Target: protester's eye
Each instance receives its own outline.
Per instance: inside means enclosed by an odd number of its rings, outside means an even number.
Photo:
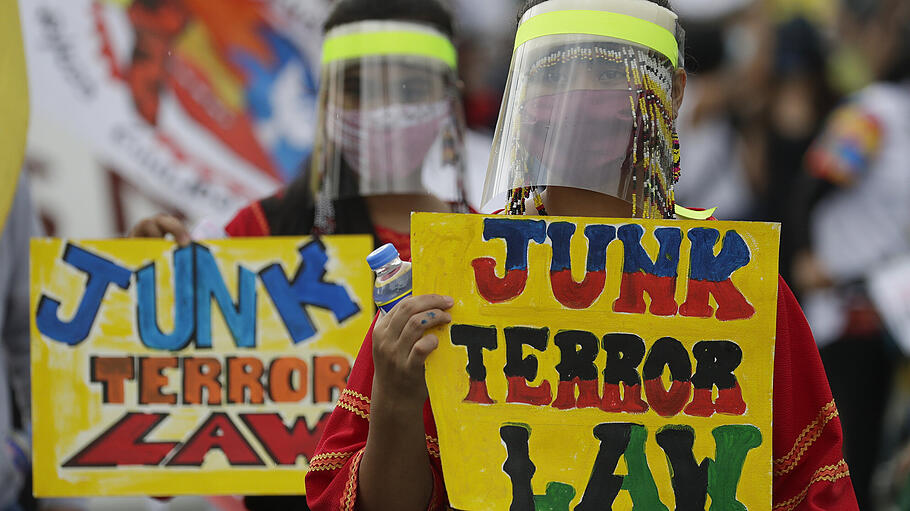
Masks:
[[[344,79],[344,94],[349,95],[359,96],[361,92],[361,80],[357,77],[352,77]]]
[[[564,79],[566,75],[557,69],[549,69],[544,73],[543,80],[545,83],[552,84],[556,84],[561,83]]]
[[[424,100],[429,97],[431,90],[430,84],[426,79],[420,78],[413,78],[402,81],[400,87],[400,92],[404,101],[411,102],[415,102]]]
[[[601,73],[599,79],[602,82],[617,82],[615,81],[625,80],[626,76],[623,70],[617,69],[609,69]]]

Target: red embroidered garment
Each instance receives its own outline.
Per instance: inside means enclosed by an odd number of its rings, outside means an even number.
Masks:
[[[230,237],[247,237],[268,236],[271,234],[268,222],[259,202],[255,202],[240,210],[224,229]]]
[[[271,235],[268,221],[260,203],[256,201],[238,212],[224,229],[230,237],[248,237],[267,236]],[[411,252],[410,247],[410,233],[401,233],[378,225],[373,227],[380,244],[392,243],[398,251],[402,260],[410,261]]]
[[[858,511],[848,468],[842,456],[842,433],[839,419],[814,339],[800,307],[786,283],[781,278],[778,294],[777,340],[775,354],[773,413],[773,452],[774,456],[773,511]],[[357,497],[357,470],[367,440],[373,372],[371,327],[355,363],[346,388],[342,394],[310,463],[310,471],[306,477],[307,499],[312,511],[354,510]],[[434,474],[434,490],[430,510],[446,509],[448,505],[440,464],[436,428],[428,402],[423,410],[428,454]],[[259,203],[255,203],[240,212],[225,230],[233,237],[270,235],[267,221]],[[410,241],[407,235],[378,227],[375,231],[381,243],[393,243],[404,258],[410,259]]]
[[[840,423],[821,361],[809,327],[795,298],[782,278],[779,287],[774,379],[773,446],[774,460],[773,511],[858,511],[848,469],[842,457],[842,435]],[[371,326],[347,384],[317,447],[306,481],[308,505],[315,511],[353,510],[358,496],[358,467],[367,440],[373,371]],[[428,402],[423,410],[428,454],[434,474],[435,486],[431,510],[447,509],[448,505],[441,473],[435,423]]]
[[[411,257],[410,237],[410,233],[402,233],[376,225],[374,227],[375,233],[381,245],[388,243],[393,244],[398,251],[401,259],[405,261],[410,261]]]

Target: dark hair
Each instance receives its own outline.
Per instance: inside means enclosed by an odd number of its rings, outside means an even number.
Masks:
[[[423,23],[431,26],[442,32],[452,39],[454,35],[453,20],[450,11],[437,0],[339,0],[334,5],[327,20],[324,25],[324,31],[349,23],[372,20],[393,20]]]
[[[687,72],[694,73],[707,74],[719,69],[724,65],[725,51],[725,40],[722,26],[713,22],[688,22],[686,28],[685,64]]]
[[[893,30],[897,45],[889,67],[885,69],[883,78],[887,81],[896,82],[902,82],[910,77],[910,7],[904,6],[900,6],[904,9],[895,13]],[[899,4],[896,0],[893,4]]]
[[[910,77],[910,23],[907,23],[902,29],[898,41],[897,53],[893,63],[884,72],[884,80],[897,83],[902,82]]]

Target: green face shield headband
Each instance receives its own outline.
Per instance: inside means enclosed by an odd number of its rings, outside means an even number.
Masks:
[[[457,64],[456,51],[450,40],[442,34],[432,29],[411,23],[368,21],[339,27],[327,33],[323,48],[322,64],[326,65],[336,62],[374,56],[416,56],[439,60],[454,70]]]
[[[667,57],[675,68],[679,66],[679,48],[675,33],[653,22],[625,14],[595,10],[567,10],[542,13],[526,20],[518,29],[515,45],[516,49],[525,43],[536,38],[554,35],[580,34],[604,37],[632,43],[652,49]]]
[[[555,35],[595,36],[630,43],[656,51],[666,57],[674,67],[682,67],[684,33],[675,13],[648,0],[549,0],[528,10],[520,21],[515,44],[516,50],[525,43],[537,38]]]

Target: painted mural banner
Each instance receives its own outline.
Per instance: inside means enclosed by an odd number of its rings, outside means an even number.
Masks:
[[[61,128],[61,132],[32,132],[31,146],[54,145],[60,136],[73,138],[96,154],[100,164],[119,173],[126,180],[193,219],[220,215],[267,195],[297,175],[309,157],[315,136],[318,71],[324,17],[329,13],[327,0],[68,0],[19,0],[34,114]]]
[[[31,246],[31,280],[34,488],[38,496],[166,495],[198,494],[303,494],[304,476],[317,442],[340,395],[373,315],[371,273],[364,260],[374,244],[369,236],[330,236],[319,238],[237,239],[195,243],[182,249],[165,240],[72,241],[57,239],[34,239]]]
[[[419,214],[412,217],[414,294],[439,293],[455,297],[451,325],[436,330],[440,343],[427,362],[426,379],[438,430],[441,458],[447,489],[453,508],[474,510],[727,509],[771,510],[772,503],[772,386],[778,279],[779,225],[759,223]]]

